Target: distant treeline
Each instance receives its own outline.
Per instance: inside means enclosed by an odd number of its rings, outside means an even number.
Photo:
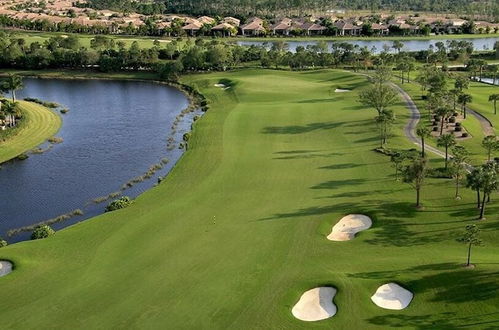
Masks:
[[[137,12],[145,14],[178,13],[190,15],[233,16],[243,19],[255,15],[269,18],[281,15],[305,15],[315,13],[323,13],[336,9],[367,10],[422,11],[440,13],[444,12],[457,14],[486,16],[492,20],[499,20],[499,1],[495,0],[474,1],[462,0],[436,0],[432,1],[424,0],[291,0],[167,0],[156,0],[148,2],[129,0],[89,0],[86,6],[98,9],[109,9],[122,12]]]

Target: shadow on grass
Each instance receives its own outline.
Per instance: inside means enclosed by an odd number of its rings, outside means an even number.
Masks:
[[[263,128],[262,133],[267,134],[300,134],[307,133],[318,130],[327,130],[336,128],[341,126],[345,123],[341,122],[331,122],[327,123],[320,122],[316,123],[312,123],[304,125],[279,126],[272,126]]]
[[[295,151],[277,152],[274,154],[284,155],[286,156],[275,157],[272,159],[283,160],[298,159],[321,158],[327,158],[335,156],[342,156],[343,154],[344,153],[332,152],[326,152],[314,151],[310,150],[312,151]]]
[[[343,180],[333,180],[325,182],[312,186],[311,189],[338,189],[343,187],[346,186],[358,185],[366,182],[366,180],[364,179],[347,179]]]
[[[312,99],[296,101],[295,103],[306,104],[322,103],[326,103],[336,101],[336,99],[334,98],[328,98],[324,99]]]
[[[324,169],[337,170],[354,168],[362,166],[364,166],[364,164],[349,163],[346,163],[342,164],[334,164],[332,165],[319,167],[318,169]]]

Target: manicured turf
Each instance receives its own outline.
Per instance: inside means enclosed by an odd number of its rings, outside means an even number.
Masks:
[[[227,73],[205,74],[187,77],[183,81],[198,87],[210,100],[211,108],[196,125],[189,149],[165,181],[141,196],[127,209],[106,214],[61,231],[49,239],[21,243],[0,249],[0,258],[12,260],[16,266],[14,272],[0,280],[0,319],[4,328],[80,328],[259,329],[322,328],[326,329],[451,328],[458,326],[498,326],[499,284],[498,203],[494,201],[488,208],[489,219],[481,223],[486,246],[474,249],[475,270],[465,270],[458,265],[465,261],[466,247],[455,241],[456,236],[476,215],[473,192],[463,191],[462,201],[454,201],[451,181],[431,180],[422,193],[426,211],[416,212],[414,206],[415,193],[408,185],[395,181],[388,157],[370,151],[379,144],[373,122],[374,110],[363,108],[357,101],[357,90],[366,85],[365,78],[338,71],[297,72],[246,70]],[[304,291],[320,285],[333,285],[339,289],[335,302],[339,311],[333,318],[315,323],[300,322],[292,317],[290,309]],[[398,281],[416,294],[413,303],[405,311],[387,311],[377,307],[369,300],[377,287],[389,281]],[[374,219],[374,226],[349,242],[332,242],[325,239],[333,224],[347,213],[366,213]],[[405,108],[399,105],[395,108],[399,122],[390,141],[391,147],[413,147],[402,135],[401,129],[408,118]],[[232,79],[234,87],[224,90],[213,86],[222,78]],[[329,94],[332,86],[355,88],[351,93]]]
[[[19,101],[19,106],[22,107],[26,122],[18,130],[17,134],[0,143],[0,163],[1,163],[16,157],[21,154],[32,149],[43,142],[48,138],[54,135],[59,129],[61,125],[61,118],[55,113],[47,108],[35,103],[23,101]]]

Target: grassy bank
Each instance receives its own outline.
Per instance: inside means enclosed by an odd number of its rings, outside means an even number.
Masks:
[[[23,123],[21,127],[17,128],[17,131],[15,135],[10,137],[5,141],[0,142],[0,163],[1,163],[16,157],[23,153],[32,149],[45,141],[56,133],[62,124],[61,119],[56,113],[45,107],[35,103],[23,101],[19,101],[19,105],[22,109],[24,116],[25,123]]]
[[[379,144],[371,110],[363,108],[357,101],[356,91],[366,85],[365,78],[338,71],[291,72],[256,70],[231,72],[188,76],[183,81],[200,89],[211,102],[210,110],[196,123],[188,150],[167,178],[158,186],[143,194],[127,209],[108,213],[68,228],[45,240],[24,242],[0,249],[0,258],[11,260],[17,265],[13,273],[0,279],[0,318],[5,328],[169,328],[176,329],[209,328],[336,328],[340,329],[435,328],[453,328],[478,323],[497,326],[499,268],[496,262],[499,251],[497,201],[489,205],[489,218],[480,224],[486,246],[474,251],[475,271],[459,267],[465,258],[466,248],[455,241],[458,233],[475,218],[474,193],[466,190],[461,201],[454,201],[451,181],[429,180],[423,191],[424,212],[414,210],[414,192],[408,185],[395,181],[388,157],[370,151]],[[303,291],[325,283],[339,288],[337,297],[338,313],[334,318],[312,324],[298,321],[291,316],[290,310]],[[416,294],[408,310],[397,312],[379,309],[369,299],[378,286],[389,281],[398,281]],[[374,219],[374,226],[352,241],[335,243],[325,240],[333,224],[347,213],[366,213]],[[399,119],[389,146],[411,148],[401,131],[409,116],[401,103],[394,108]],[[232,87],[226,90],[213,86],[223,78],[230,79]],[[354,89],[351,93],[329,94],[331,86]]]

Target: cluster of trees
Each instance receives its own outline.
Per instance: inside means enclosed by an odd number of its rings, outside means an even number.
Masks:
[[[447,12],[459,14],[482,15],[492,18],[499,18],[499,6],[496,1],[490,0],[475,2],[471,2],[464,0],[440,0],[436,1],[416,0],[338,0],[334,1],[328,0],[296,0],[292,1],[280,0],[220,0],[216,1],[204,0],[169,0],[167,4],[167,11],[172,12],[197,15],[229,15],[243,18],[255,15],[270,17],[282,15],[293,15],[308,14],[335,9],[368,10],[375,11],[384,10],[407,11]],[[118,0],[91,0],[102,2],[114,2]],[[155,2],[167,2],[161,0]],[[128,0],[120,0],[125,2]]]
[[[5,99],[0,102],[0,126],[2,129],[11,128],[17,126],[17,121],[23,118],[21,110],[17,105],[15,91],[23,88],[23,84],[22,79],[18,76],[14,75],[10,75],[5,79],[0,82],[0,93],[11,93],[12,101]]]
[[[428,166],[427,155],[425,151],[425,140],[431,136],[430,123],[434,124],[433,129],[438,136],[437,145],[445,149],[445,167],[442,171],[445,177],[453,178],[455,185],[455,198],[460,199],[459,193],[462,182],[466,177],[466,186],[477,192],[477,206],[480,210],[479,218],[484,220],[486,204],[490,201],[491,194],[499,189],[499,159],[492,159],[493,153],[499,151],[499,139],[495,136],[486,136],[482,142],[482,146],[486,150],[487,160],[485,164],[473,168],[468,164],[469,152],[462,146],[458,144],[453,133],[443,133],[443,125],[456,115],[456,103],[461,103],[463,115],[467,105],[471,100],[471,96],[462,92],[468,88],[469,78],[461,75],[456,77],[454,83],[454,89],[449,90],[449,74],[433,65],[421,67],[417,80],[422,84],[422,90],[426,92],[425,98],[429,115],[428,120],[423,120],[415,132],[421,139],[421,152],[410,151],[392,151],[386,148],[387,140],[390,135],[390,129],[396,119],[390,107],[398,101],[398,96],[390,82],[392,80],[393,66],[379,66],[370,76],[371,85],[359,92],[359,102],[377,111],[377,115],[374,119],[379,131],[380,146],[377,150],[390,156],[395,169],[395,176],[398,181],[400,171],[403,181],[411,185],[416,191],[416,208],[422,208],[420,194],[426,178],[432,170]]]
[[[135,12],[147,15],[161,14],[166,12],[167,8],[167,1],[164,0],[160,1],[149,1],[145,2],[130,0],[91,0],[87,1],[79,1],[75,2],[75,6],[82,8],[93,8],[98,10],[107,9],[119,12],[127,13],[131,13]]]

